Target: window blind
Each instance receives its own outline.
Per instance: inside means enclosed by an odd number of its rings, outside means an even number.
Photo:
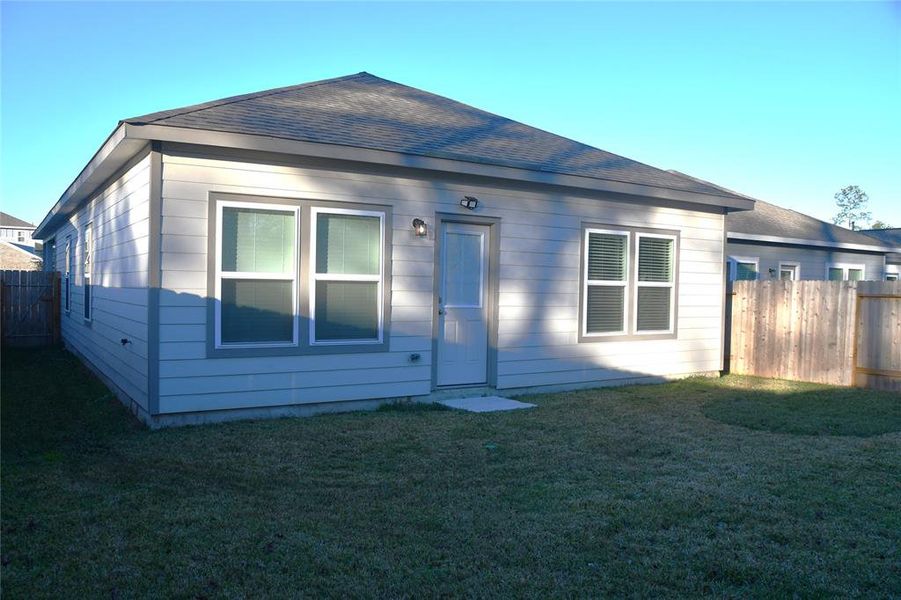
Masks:
[[[671,316],[674,276],[674,240],[670,238],[640,236],[638,240],[638,283],[636,293],[636,330],[641,332],[654,331],[669,331],[672,325]]]

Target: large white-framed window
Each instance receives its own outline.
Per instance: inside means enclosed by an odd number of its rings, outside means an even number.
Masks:
[[[674,325],[675,296],[675,258],[676,236],[672,235],[638,232],[636,238],[637,255],[635,273],[634,328],[636,334],[649,334],[672,333]]]
[[[790,280],[794,281],[800,279],[800,264],[796,262],[780,262],[779,267],[778,276],[780,280]]]
[[[586,228],[584,235],[584,247],[582,335],[586,337],[598,337],[625,334],[628,321],[628,292],[630,232],[610,229]]]
[[[757,280],[759,277],[759,257],[729,256],[729,273],[731,281],[750,280]]]
[[[865,276],[865,265],[854,263],[827,263],[825,274],[827,280],[845,280],[856,281],[863,280]]]
[[[71,312],[71,284],[72,274],[74,270],[74,255],[71,236],[67,236],[65,248],[64,277],[64,308],[66,313]]]
[[[84,232],[83,247],[82,251],[83,255],[83,319],[86,321],[92,321],[93,301],[92,279],[94,258],[94,226],[93,222],[89,222],[86,226]]]
[[[214,330],[216,348],[270,348],[298,346],[299,341],[298,292],[298,274],[300,214],[298,206],[251,202],[221,201],[216,204],[216,232]]]
[[[385,279],[383,253],[385,242],[386,215],[383,211],[313,206],[311,210],[310,237],[309,302],[310,309],[309,338],[311,346],[381,344],[384,338],[383,308]]]

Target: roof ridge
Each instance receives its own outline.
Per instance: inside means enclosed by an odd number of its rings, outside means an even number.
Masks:
[[[150,124],[161,120],[235,103],[247,100],[270,96],[293,91],[299,89],[315,87],[362,77],[365,76],[376,77],[364,71],[358,73],[321,80],[309,82],[227,97],[220,99],[186,106],[181,108],[159,111],[135,117],[124,119],[120,122],[136,124]]]

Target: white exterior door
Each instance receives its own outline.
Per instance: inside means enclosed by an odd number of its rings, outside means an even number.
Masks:
[[[487,384],[488,332],[488,286],[489,226],[454,223],[443,223],[441,233],[439,276],[437,362],[437,386]]]

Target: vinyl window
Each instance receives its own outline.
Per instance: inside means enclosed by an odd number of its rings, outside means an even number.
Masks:
[[[220,202],[217,207],[217,229],[215,341],[217,347],[258,347],[289,346],[298,345],[297,276],[299,214],[297,207],[256,203]]]
[[[793,263],[781,262],[779,265],[779,280],[799,280],[799,271],[800,267],[798,263]]]
[[[666,231],[595,226],[587,226],[583,229],[580,322],[580,341],[595,341],[632,339],[638,336],[658,335],[668,337],[675,336],[678,234]]]
[[[383,292],[384,278],[382,252],[384,241],[385,213],[378,211],[313,207],[311,211],[311,263],[309,288],[310,308],[310,340],[313,345],[328,345],[370,343],[381,343],[383,338]]]
[[[627,298],[630,232],[598,229],[586,229],[585,234],[584,245],[585,267],[583,277],[583,335],[587,337],[620,334],[626,333],[628,303]]]
[[[93,303],[92,276],[94,257],[94,228],[93,223],[88,223],[85,229],[83,244],[83,317],[85,321],[91,321],[92,317]]]
[[[66,239],[64,262],[64,304],[65,312],[68,313],[71,311],[71,283],[72,273],[74,270],[74,254],[72,250],[72,239],[70,235]]]
[[[757,280],[759,277],[759,258],[755,257],[730,257],[729,262],[730,276],[730,280],[734,281],[749,280]]]
[[[638,250],[636,277],[635,312],[635,333],[670,333],[673,329],[673,321],[675,282],[674,274],[675,266],[674,261],[676,240],[675,236],[642,233],[638,233],[636,242]]]
[[[826,268],[826,276],[827,280],[845,280],[856,281],[863,280],[865,276],[865,266],[862,264],[836,263],[829,263]]]

